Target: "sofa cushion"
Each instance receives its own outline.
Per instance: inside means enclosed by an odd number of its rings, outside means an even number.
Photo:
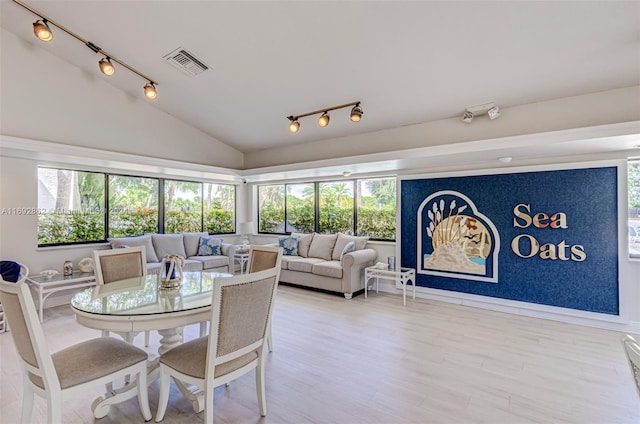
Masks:
[[[203,235],[205,237],[210,235],[206,232],[183,232],[183,240],[186,257],[196,256],[198,253],[200,243],[200,239]]]
[[[340,261],[323,261],[313,265],[312,270],[312,274],[336,278],[342,278],[343,270],[342,266]]]
[[[160,261],[161,260],[168,255],[178,255],[184,258],[187,256],[185,252],[182,234],[154,234],[151,236],[156,255]]]
[[[357,237],[359,236],[352,236],[342,233],[338,233],[336,242],[333,251],[331,259],[336,260],[340,260],[342,252],[345,247],[349,242],[354,241],[355,245],[355,250],[361,250],[365,248],[368,241],[369,237],[365,236]]]
[[[161,263],[159,262],[148,262],[146,268],[147,266],[147,273],[150,274],[159,274],[161,269]]]
[[[300,233],[293,233],[290,235],[298,237],[298,255],[304,257],[308,257],[309,248],[315,233],[308,234]]]
[[[337,234],[315,234],[310,245],[308,255],[309,258],[320,258],[328,261],[332,259],[332,254],[337,238]]]
[[[198,261],[202,263],[203,270],[204,269],[217,268],[222,267],[229,266],[229,258],[226,256],[195,256],[188,258],[191,260]]]
[[[344,258],[344,256],[348,253],[355,251],[355,242],[353,241],[349,241],[342,251],[341,255],[340,256],[340,262],[342,265]]]
[[[278,242],[278,246],[283,248],[283,255],[296,256],[298,255],[298,238],[294,236],[286,236],[282,237],[279,237]]]
[[[131,247],[144,246],[146,253],[146,262],[160,262],[155,252],[154,247],[152,243],[152,235],[144,235],[142,236],[127,237],[117,238],[109,238],[108,240],[110,244],[113,249],[122,247],[123,246]]]
[[[190,272],[199,271],[203,270],[203,266],[202,262],[196,260],[190,259],[186,259],[183,267],[183,271],[186,272]]]
[[[295,271],[310,273],[312,272],[313,265],[320,262],[324,262],[324,260],[319,258],[309,258],[295,257],[291,257],[288,262],[287,267],[288,265],[288,270]]]
[[[222,253],[221,248],[222,250],[223,239],[218,237],[208,236],[200,236],[200,242],[199,247],[197,255],[202,256],[221,255]]]

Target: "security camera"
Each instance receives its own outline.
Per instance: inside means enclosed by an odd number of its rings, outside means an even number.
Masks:
[[[247,184],[247,180],[245,179],[243,179],[242,182],[243,184]]]

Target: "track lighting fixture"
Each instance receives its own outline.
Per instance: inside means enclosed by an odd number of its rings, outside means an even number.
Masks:
[[[39,20],[33,23],[33,30],[36,37],[42,41],[47,42],[53,39],[53,34],[50,29],[47,23],[46,19],[42,20]]]
[[[362,110],[359,103],[357,103],[352,109],[350,113],[350,120],[353,122],[359,122],[362,118],[363,111]]]
[[[289,127],[288,128],[291,133],[296,133],[299,131],[300,127],[300,125],[297,119],[298,118],[292,117],[294,116],[291,116],[287,117],[290,121]]]
[[[99,61],[99,66],[101,71],[106,75],[110,76],[114,74],[115,72],[115,67],[112,65],[109,57],[105,57]]]
[[[330,119],[328,112],[334,110],[354,106],[351,111],[350,116],[350,120],[354,122],[360,122],[363,112],[360,106],[360,101],[353,102],[328,108],[318,110],[298,115],[291,115],[286,118],[290,120],[289,129],[290,133],[297,133],[300,128],[299,118],[317,114],[321,114],[317,121],[318,125],[321,127],[325,127],[329,125]]]
[[[491,120],[497,119],[501,114],[500,110],[498,106],[495,106],[490,109],[487,112],[488,115]]]
[[[485,114],[492,120],[497,119],[501,114],[499,107],[494,103],[489,103],[485,104],[479,105],[466,108],[462,118],[463,122],[467,123],[471,123],[475,117]]]
[[[321,127],[327,127],[330,121],[330,116],[326,113],[328,112],[324,112],[318,119],[318,125]]]
[[[153,82],[150,81],[150,82],[145,85],[144,88],[144,93],[147,98],[151,99],[155,99],[157,96],[157,92]]]
[[[48,17],[19,0],[12,0],[13,2],[41,18],[33,24],[34,35],[39,39],[43,41],[49,41],[54,37],[49,25],[50,24],[61,30],[84,44],[95,53],[105,56],[99,62],[99,66],[102,73],[106,75],[113,75],[115,71],[112,61],[117,63],[140,77],[149,82],[144,87],[145,96],[149,99],[154,99],[158,96],[156,87],[158,83],[144,74],[95,45],[62,25],[52,20]]]

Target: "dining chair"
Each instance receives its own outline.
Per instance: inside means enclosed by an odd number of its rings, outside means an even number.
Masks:
[[[630,335],[626,335],[621,339],[624,348],[625,354],[627,358],[638,395],[640,396],[640,344]]]
[[[99,285],[108,284],[120,280],[136,277],[141,277],[147,275],[146,260],[146,251],[144,246],[130,247],[93,251],[96,282]],[[137,333],[121,333],[124,338],[131,343]],[[144,331],[144,346],[149,347],[150,331]],[[109,331],[103,331],[103,336],[109,336]]]
[[[281,267],[283,251],[283,247],[254,245],[250,247],[247,268],[248,273],[260,271],[278,266]],[[267,343],[268,349],[271,353],[273,351],[272,328],[270,323],[267,336]],[[278,275],[278,281],[279,279],[279,273]]]
[[[15,261],[3,260],[0,263],[0,278],[10,282],[17,282],[22,277],[27,278],[30,270],[25,265]],[[8,327],[7,322],[2,304],[0,300],[0,333],[8,331]]]
[[[156,422],[162,421],[168,404],[170,383],[170,377],[187,384],[194,385],[204,392],[204,405],[205,423],[213,423],[214,415],[214,388],[227,383],[255,369],[257,398],[261,416],[267,415],[264,374],[264,351],[266,336],[272,313],[278,282],[279,266],[264,271],[228,277],[218,277],[214,279],[213,287],[211,326],[208,336],[189,341],[166,352],[159,357],[160,389]]]
[[[144,419],[148,421],[152,418],[148,401],[147,386],[147,352],[117,338],[103,337],[81,342],[54,353],[50,353],[25,275],[21,275],[17,282],[8,282],[0,278],[0,296],[20,361],[23,377],[23,396],[21,416],[21,423],[30,423],[35,393],[47,400],[48,424],[58,424],[63,422],[62,413],[63,401],[85,394],[94,386],[105,385],[128,375],[137,375],[137,383],[139,405]]]

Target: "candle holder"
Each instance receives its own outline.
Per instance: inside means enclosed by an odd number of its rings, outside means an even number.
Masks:
[[[172,289],[180,287],[183,277],[183,269],[185,261],[184,257],[177,255],[168,255],[163,258],[161,265],[161,282],[160,289]]]

